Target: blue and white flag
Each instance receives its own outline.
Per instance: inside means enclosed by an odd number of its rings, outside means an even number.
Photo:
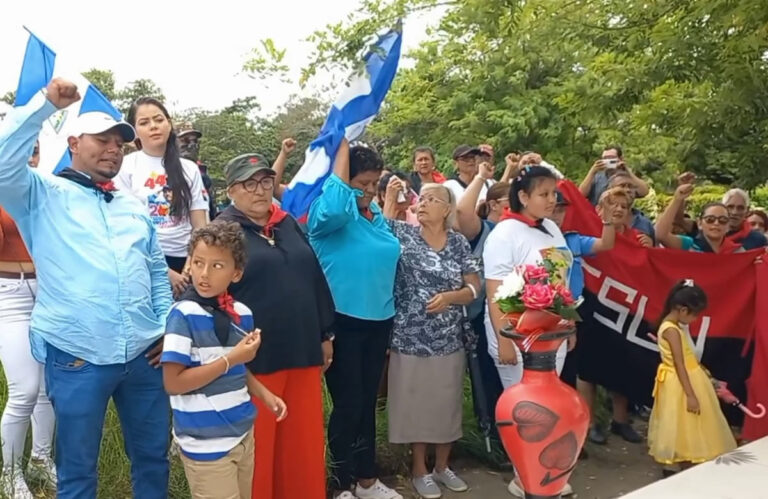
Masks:
[[[81,96],[81,100],[53,114],[44,124],[39,137],[40,147],[40,160],[38,170],[56,173],[71,164],[67,140],[71,125],[78,116],[84,113],[96,111],[106,113],[118,120],[122,119],[122,115],[108,99],[92,84],[78,72],[66,71],[57,61],[57,54],[30,31],[16,94],[15,107],[27,104],[34,95],[47,85],[56,76],[62,76],[76,84]]]
[[[396,74],[400,57],[402,36],[402,30],[400,26],[379,37],[374,49],[365,56],[365,72],[354,76],[343,93],[332,106],[325,122],[318,136],[309,146],[306,152],[304,163],[285,190],[282,199],[282,208],[300,221],[305,218],[311,204],[321,193],[323,184],[332,171],[332,163],[343,138],[353,141],[362,135],[367,125],[375,118]]]

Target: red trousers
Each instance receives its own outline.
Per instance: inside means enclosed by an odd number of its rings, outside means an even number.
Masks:
[[[288,416],[284,421],[277,423],[273,412],[259,400],[254,398],[258,413],[254,426],[255,458],[252,495],[252,499],[326,499],[325,445],[321,381],[321,367],[308,368],[290,369],[256,377],[264,386],[287,403]]]

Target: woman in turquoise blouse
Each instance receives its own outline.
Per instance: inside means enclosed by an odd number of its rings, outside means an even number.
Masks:
[[[401,246],[392,233],[378,206],[372,203],[383,166],[382,160],[376,152],[364,146],[350,147],[344,139],[336,156],[333,173],[325,182],[322,193],[311,206],[307,225],[310,241],[322,266],[333,295],[336,308],[335,336],[333,361],[326,373],[326,382],[334,404],[328,426],[328,442],[335,467],[334,496],[343,499],[402,499],[401,495],[378,481],[375,460],[375,427],[376,399],[392,328],[394,313],[394,281]],[[356,479],[354,494],[350,491]]]

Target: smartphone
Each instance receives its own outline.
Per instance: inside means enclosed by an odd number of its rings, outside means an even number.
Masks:
[[[605,159],[607,160],[603,160],[603,162],[608,169],[613,169],[617,167],[619,163],[619,159]]]

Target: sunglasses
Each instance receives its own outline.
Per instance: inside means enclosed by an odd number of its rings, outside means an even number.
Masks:
[[[727,225],[729,222],[729,217],[721,216],[708,215],[701,218],[705,223],[710,224],[718,223],[720,225]]]

